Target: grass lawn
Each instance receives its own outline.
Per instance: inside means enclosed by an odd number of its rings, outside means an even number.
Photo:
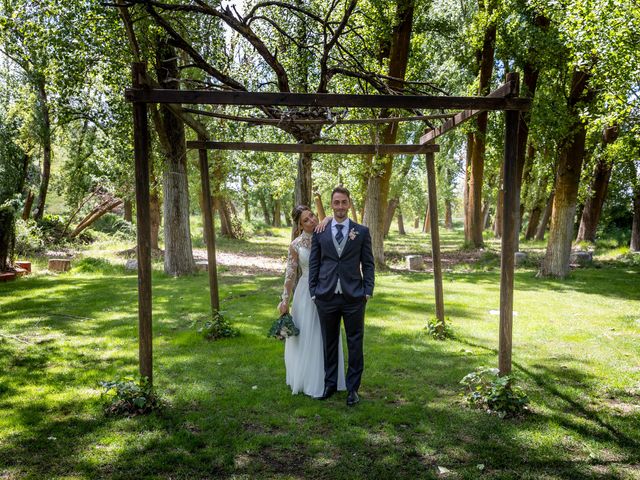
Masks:
[[[137,373],[137,278],[120,267],[79,262],[80,267],[61,275],[37,274],[0,287],[0,479],[153,478],[163,479],[252,478],[377,479],[449,478],[526,479],[640,479],[640,262],[603,262],[599,268],[578,269],[565,281],[535,279],[535,269],[518,269],[515,280],[513,372],[531,399],[531,414],[516,420],[505,420],[462,405],[459,380],[477,366],[496,366],[498,329],[499,271],[492,256],[481,268],[451,267],[445,274],[445,307],[457,338],[439,343],[424,334],[424,324],[434,311],[432,275],[395,270],[377,275],[376,293],[367,309],[362,403],[347,409],[343,393],[324,403],[291,394],[284,382],[283,344],[264,336],[274,317],[282,277],[273,272],[245,275],[238,269],[220,269],[222,308],[240,330],[240,337],[207,343],[192,327],[193,320],[208,309],[207,274],[176,279],[164,275],[156,264],[154,275],[154,382],[169,405],[162,413],[132,418],[105,417],[98,382]],[[244,242],[221,241],[220,250],[279,258],[286,254],[286,229]],[[390,256],[429,250],[420,233],[390,237]],[[442,235],[445,250],[460,244],[459,233]],[[94,245],[88,255],[107,254]]]

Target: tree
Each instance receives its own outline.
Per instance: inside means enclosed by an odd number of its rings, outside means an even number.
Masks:
[[[377,156],[372,159],[365,200],[365,214],[362,222],[370,228],[373,254],[377,268],[385,265],[383,245],[386,231],[385,220],[388,210],[388,198],[393,167],[393,156],[386,156]],[[395,91],[402,90],[408,64],[415,2],[411,0],[399,0],[396,4],[396,10],[389,39],[388,62],[388,88]],[[384,126],[380,136],[384,144],[396,143],[398,132],[398,124],[391,123]],[[383,111],[381,117],[388,116],[389,112]],[[386,45],[382,44],[381,49]]]
[[[541,275],[560,277],[566,277],[569,272],[569,261],[574,229],[574,219],[576,208],[578,189],[582,165],[585,155],[585,148],[586,128],[579,115],[579,109],[590,102],[593,98],[594,92],[589,86],[589,74],[574,68],[571,80],[567,105],[568,116],[573,119],[568,132],[560,148],[551,221],[550,233],[545,257],[540,271]]]
[[[167,274],[178,276],[192,273],[195,269],[190,232],[187,169],[186,135],[183,121],[171,112],[167,106],[161,105],[153,114],[155,126],[163,153],[164,161],[163,181],[164,217],[164,239],[165,243],[164,270]],[[155,65],[158,82],[161,88],[178,90],[180,77],[175,49],[167,43],[165,37],[156,38],[155,47],[156,60]]]
[[[41,179],[34,214],[35,219],[42,218],[49,188],[53,150],[52,144],[55,126],[60,122],[64,112],[72,107],[69,101],[78,86],[82,85],[91,63],[91,55],[87,54],[86,42],[78,39],[92,37],[89,31],[85,31],[87,24],[79,24],[76,19],[84,17],[89,7],[81,2],[66,2],[59,0],[48,0],[40,2],[35,7],[31,2],[20,0],[8,0],[3,2],[0,12],[0,44],[3,52],[21,72],[25,81],[34,95],[33,109],[32,114],[34,129],[29,132],[33,140],[40,148],[42,157]]]
[[[577,242],[586,241],[594,243],[596,236],[596,232],[602,209],[606,196],[613,165],[612,160],[600,149],[593,172],[593,178],[583,210],[576,240]],[[618,134],[618,128],[603,131],[603,144],[606,145],[615,141]]]
[[[466,170],[468,178],[468,200],[465,213],[465,241],[476,248],[480,248],[484,245],[482,233],[483,228],[482,207],[482,193],[485,151],[486,147],[485,139],[487,132],[488,112],[481,112],[474,120],[475,129],[468,136],[468,164]],[[496,5],[493,0],[478,0],[478,23],[482,25],[482,39],[476,50],[476,67],[478,74],[477,95],[484,96],[488,94],[493,71],[496,34]]]
[[[17,131],[17,124],[7,122],[3,112],[1,112],[0,121],[0,272],[4,272],[11,266],[13,247],[15,240],[15,221],[18,214],[18,208],[20,204],[20,198],[26,177],[29,159],[26,154],[14,141]]]

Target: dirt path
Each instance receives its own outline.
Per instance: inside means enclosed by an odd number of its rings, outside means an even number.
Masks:
[[[236,253],[230,253],[217,251],[216,254],[217,265],[226,267],[230,273],[241,275],[250,275],[261,274],[284,275],[285,263],[283,260],[271,257],[259,255],[247,255]],[[197,260],[207,260],[207,253],[205,249],[193,249],[194,258]]]

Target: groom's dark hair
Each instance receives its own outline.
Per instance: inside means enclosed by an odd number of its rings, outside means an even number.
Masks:
[[[338,186],[334,188],[331,195],[331,200],[332,200],[335,193],[340,193],[346,195],[351,201],[350,197],[350,193],[349,190],[342,186]]]

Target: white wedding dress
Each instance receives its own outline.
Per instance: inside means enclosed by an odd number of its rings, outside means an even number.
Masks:
[[[286,383],[291,387],[293,395],[302,392],[307,395],[315,397],[322,395],[324,388],[324,357],[322,336],[317,309],[310,296],[308,283],[309,273],[309,260],[311,245],[311,234],[304,232],[290,244],[285,277],[285,297],[292,290],[297,277],[297,284],[291,305],[291,314],[294,322],[301,332],[298,336],[286,338],[284,355],[286,372]],[[339,347],[338,376],[338,390],[346,390],[343,350]]]

